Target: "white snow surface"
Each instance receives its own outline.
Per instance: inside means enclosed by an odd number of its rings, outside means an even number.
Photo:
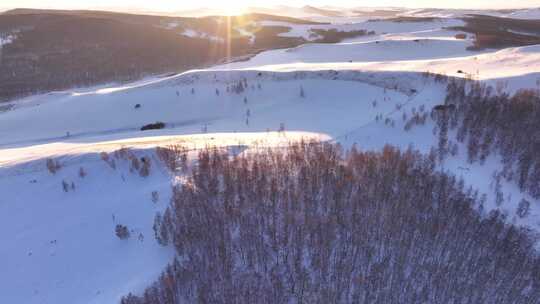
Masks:
[[[372,42],[333,44],[335,45],[313,44],[301,46],[293,49],[269,51],[260,54],[247,61],[232,63],[217,67],[217,69],[255,69],[280,72],[301,70],[305,71],[332,70],[341,70],[371,72],[431,72],[456,77],[462,77],[484,81],[492,85],[503,82],[509,92],[513,92],[525,88],[538,88],[540,80],[540,45],[511,48],[498,51],[492,50],[480,52],[472,52],[464,49],[468,42],[462,40],[443,38],[419,40],[415,41],[408,36],[399,35],[400,40],[395,40],[396,35],[392,35],[390,40],[384,40],[377,43]],[[429,50],[433,50],[433,58],[429,58]],[[456,52],[454,57],[451,53],[452,48]],[[393,48],[395,52],[390,52],[387,48]]]
[[[503,10],[478,10],[470,9],[419,9],[407,10],[401,13],[402,16],[421,17],[451,18],[458,18],[473,14],[507,18],[536,20],[540,18],[540,8],[526,8],[522,9],[518,9],[507,12]]]
[[[160,169],[154,170],[151,177],[143,178],[129,172],[124,163],[118,163],[118,168],[114,171],[94,153],[60,158],[63,168],[54,176],[44,169],[44,161],[36,161],[13,168],[4,168],[0,174],[0,185],[4,197],[0,202],[0,235],[4,242],[0,250],[2,273],[0,277],[0,303],[117,303],[121,296],[133,290],[140,290],[152,282],[173,256],[173,249],[160,247],[153,239],[152,222],[149,217],[166,206],[170,192],[170,181],[168,175]],[[126,225],[133,230],[131,240],[121,241],[113,234],[116,223]],[[64,194],[61,184],[63,180],[76,183],[76,190]],[[158,191],[161,197],[159,202],[154,204],[151,200],[151,191]],[[78,169],[84,167],[88,175],[84,178],[78,178]],[[140,232],[144,235],[143,242],[137,239]]]
[[[4,37],[0,37],[0,51],[4,44],[5,45],[11,43],[16,37],[13,35],[8,35]]]
[[[207,39],[218,42],[223,42],[223,39],[214,35],[212,35],[208,33],[202,32],[192,29],[185,29],[182,35],[193,38],[202,38]]]
[[[347,8],[336,6],[319,7],[321,8],[331,10],[338,14],[329,15],[322,12],[319,13],[311,9],[304,7],[283,6],[271,7],[273,8],[256,7],[250,8],[245,12],[256,12],[300,18],[321,22],[341,23],[360,22],[372,19],[385,19],[402,16],[419,17],[452,18],[460,18],[470,14],[474,14],[487,15],[499,17],[522,19],[540,19],[540,8],[525,8],[510,10],[476,9],[424,9],[396,7],[361,7]],[[215,15],[216,13],[207,12],[199,15]],[[388,13],[393,12],[393,14]]]
[[[504,17],[519,19],[532,19],[536,20],[540,19],[540,8],[532,8],[534,9],[529,9],[519,10],[515,12],[509,14]]]
[[[134,84],[72,90],[34,96],[9,103],[15,107],[0,114],[0,237],[3,241],[0,251],[0,303],[118,303],[119,298],[129,292],[139,293],[156,278],[173,256],[172,247],[159,247],[153,237],[152,226],[154,215],[168,204],[172,178],[154,154],[154,147],[178,143],[193,151],[206,146],[233,147],[277,146],[301,139],[313,139],[338,142],[347,147],[356,144],[360,149],[379,150],[387,143],[406,149],[410,144],[426,154],[437,142],[432,121],[404,132],[402,116],[422,107],[427,111],[444,101],[445,86],[421,75],[427,71],[458,77],[468,77],[491,83],[504,82],[508,91],[540,87],[540,46],[471,52],[466,49],[471,41],[454,39],[456,33],[442,28],[460,21],[450,19],[440,22],[412,23],[370,22],[342,26],[376,31],[378,35],[334,44],[308,44],[293,49],[266,51],[248,60],[163,78],[152,78]],[[519,191],[514,184],[502,183],[506,201],[499,208],[493,204],[492,173],[500,168],[500,160],[493,154],[484,165],[466,163],[466,148],[460,147],[459,154],[446,160],[439,169],[453,173],[488,197],[487,211],[498,208],[507,213],[510,222],[540,232],[540,202]],[[152,160],[151,175],[143,178],[130,170],[128,160],[116,159],[116,170],[102,160],[99,153],[112,152],[123,147],[132,149],[137,157],[148,157]],[[523,220],[515,216],[516,205],[523,197],[531,201],[531,214]],[[120,240],[113,234],[116,223],[126,225],[133,231],[130,240]],[[58,160],[63,166],[56,174],[49,173],[45,167],[46,157]],[[167,125],[164,130],[139,131],[140,126],[162,120]],[[248,82],[247,90],[240,93],[227,92],[227,88],[239,82]],[[61,181],[74,182],[75,189],[65,193]],[[394,126],[375,120],[377,114],[394,121]],[[306,28],[292,28],[291,35],[306,35]],[[160,193],[156,204],[150,199],[153,191]],[[82,166],[88,174],[83,179],[77,174]],[[275,132],[283,125],[287,132]],[[140,232],[144,237],[143,242],[137,239]]]
[[[397,7],[354,7],[324,6],[319,8],[331,10],[337,14],[325,14],[324,11],[320,12],[316,12],[308,7],[300,7],[294,6],[281,5],[277,6],[257,7],[250,7],[244,10],[231,11],[232,14],[251,13],[260,13],[274,15],[279,15],[310,20],[319,22],[342,23],[356,23],[366,21],[372,19],[385,19],[402,16],[417,17],[456,18],[460,18],[470,14],[474,14],[487,15],[499,17],[522,19],[540,19],[540,8],[524,8],[505,11],[506,10],[478,9],[424,9]],[[172,15],[191,17],[212,16],[221,15],[223,10],[207,8],[199,8],[201,9],[186,10],[172,13]]]
[[[381,20],[374,21],[364,20],[352,22],[348,19],[342,18],[338,18],[337,20],[333,20],[327,24],[296,24],[288,22],[276,21],[262,21],[257,24],[261,26],[276,26],[289,27],[291,31],[280,34],[280,36],[289,37],[301,37],[307,40],[313,40],[317,38],[313,36],[311,30],[315,29],[345,31],[345,32],[361,30],[373,31],[378,34],[399,33],[405,33],[440,30],[446,27],[450,27],[464,25],[463,21],[456,19],[444,19],[431,22],[404,22],[400,23]],[[374,40],[372,37],[359,37],[349,41],[362,41],[366,39]]]

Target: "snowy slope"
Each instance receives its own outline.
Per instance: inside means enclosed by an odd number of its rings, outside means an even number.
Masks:
[[[291,27],[290,31],[279,35],[290,37],[301,37],[310,40],[310,29],[335,29],[341,31],[365,30],[376,32],[375,36],[363,36],[346,40],[341,43],[333,44],[308,44],[290,49],[269,51],[261,53],[247,61],[239,62],[218,67],[227,69],[250,68],[257,68],[268,65],[306,63],[336,63],[353,61],[362,63],[369,62],[377,62],[423,60],[430,60],[446,58],[452,58],[475,55],[494,51],[474,52],[466,49],[473,44],[470,39],[456,39],[455,35],[460,32],[446,30],[447,27],[463,25],[462,20],[452,19],[446,19],[441,21],[425,22],[405,22],[375,21],[347,24],[311,25],[299,25],[282,22],[264,21],[260,23],[267,26],[274,25]]]
[[[286,16],[296,18],[313,20],[319,22],[342,23],[360,22],[372,19],[384,19],[402,16],[417,17],[421,18],[425,17],[444,18],[460,18],[470,14],[491,15],[489,16],[523,19],[540,19],[540,8],[526,8],[511,10],[469,9],[431,9],[395,7],[352,7],[326,6],[318,7],[321,11],[310,9],[311,7],[301,7],[281,5],[280,6],[256,7],[250,7],[246,9],[231,9],[230,14],[253,13],[261,13],[265,14]],[[202,8],[198,9],[180,11],[168,14],[179,16],[191,17],[212,16],[220,15],[224,12],[220,9]],[[329,10],[330,14],[324,13]]]
[[[1,189],[4,199],[0,200],[0,238],[7,240],[0,249],[2,274],[0,278],[0,303],[112,303],[131,290],[143,288],[156,278],[160,271],[172,257],[172,250],[160,247],[153,239],[152,222],[149,216],[166,206],[170,193],[170,182],[167,174],[157,168],[148,179],[131,174],[124,163],[118,161],[118,168],[113,170],[95,154],[86,154],[60,158],[63,168],[53,176],[46,170],[44,160],[27,163],[23,166],[2,170],[0,177]],[[118,222],[132,229],[132,239],[120,242],[114,234],[114,227]],[[62,180],[75,185],[75,190],[65,193],[62,189]],[[160,201],[154,204],[151,199],[151,191],[160,192]],[[88,175],[81,179],[77,173],[82,166]],[[144,236],[144,240],[138,240],[139,233]]]
[[[305,79],[308,75],[295,80],[295,73],[287,73],[282,81],[273,81],[271,72],[261,77],[255,76],[255,82],[247,81],[250,86],[244,94],[226,93],[227,81],[241,80],[246,72],[229,73],[223,72],[206,73],[206,79],[200,79],[192,84],[190,74],[171,79],[164,83],[108,93],[95,93],[80,95],[68,95],[44,103],[39,106],[23,107],[3,114],[0,123],[0,145],[26,145],[35,141],[45,142],[71,139],[76,140],[82,137],[136,131],[145,124],[161,121],[174,128],[183,134],[198,133],[206,126],[208,131],[254,131],[277,130],[282,122],[286,124],[287,129],[313,131],[326,123],[338,133],[358,123],[358,115],[341,121],[343,125],[336,125],[332,119],[325,119],[323,115],[350,116],[355,112],[365,108],[366,103],[383,94],[384,88],[365,84],[363,79],[356,81],[332,81],[332,90],[327,90],[328,83],[326,79]],[[387,97],[397,100],[404,100],[408,97],[399,92],[389,91]],[[299,98],[301,87],[306,91],[306,98]],[[371,120],[374,113],[367,112],[362,115]],[[336,109],[333,100],[341,100],[341,106]],[[245,124],[248,110],[250,111],[249,123]],[[308,112],[302,110],[309,105],[312,111]],[[141,104],[141,109],[134,109],[135,104]],[[276,98],[275,92],[280,92],[280,98]],[[331,75],[324,78],[334,78]],[[308,118],[319,118],[314,120]]]
[[[424,8],[415,9],[399,7],[351,7],[328,6],[318,7],[321,11],[314,10],[309,7],[277,6],[279,7],[254,7],[246,10],[250,12],[256,12],[300,18],[308,19],[316,21],[336,23],[356,21],[357,22],[373,19],[382,19],[403,16],[417,17],[454,18],[460,18],[469,14],[492,15],[490,16],[523,19],[540,19],[540,8],[524,8],[512,10],[469,9],[422,9]],[[331,14],[326,14],[324,10],[328,10]],[[210,15],[208,13],[201,15]]]
[[[519,19],[540,19],[540,8],[535,8],[533,9],[529,9],[519,10],[515,12],[509,14],[504,17]]]
[[[325,62],[323,58],[339,59],[333,50],[338,49],[339,45],[308,45],[285,51],[281,50],[269,51],[258,55],[247,61],[234,63],[218,67],[222,69],[251,69],[255,68],[267,71],[278,71],[282,72],[299,70],[310,71],[331,69],[338,70],[351,70],[369,72],[395,72],[399,71],[416,72],[429,72],[451,76],[467,78],[485,81],[495,86],[498,82],[504,82],[509,92],[513,92],[522,88],[537,88],[540,80],[540,46],[533,46],[510,48],[498,51],[470,52],[457,47],[454,56],[448,51],[447,57],[431,58],[427,50],[435,44],[443,45],[456,43],[467,44],[454,39],[442,37],[435,39],[421,40],[414,42],[410,37],[399,34],[390,36],[392,40],[380,42],[381,48],[373,47],[373,42],[348,44],[343,45],[343,50],[337,53],[343,55],[342,60],[329,60]],[[413,52],[408,49],[396,47],[394,53],[389,52],[382,47],[386,45],[395,46],[400,44],[417,46],[421,52]],[[358,47],[367,44],[375,51],[359,53],[352,51],[368,47]],[[446,49],[437,48],[433,53],[442,57]],[[381,59],[379,60],[362,60],[362,58],[369,59]],[[356,55],[359,61],[353,59]],[[386,52],[391,54],[385,57]],[[438,31],[433,33],[441,35]],[[400,40],[395,40],[398,35]]]
[[[540,19],[540,8],[525,8],[523,9],[519,9],[508,11],[501,10],[455,9],[416,9],[405,11],[400,15],[406,16],[417,17],[425,17],[448,18],[458,18],[465,17],[470,14],[483,15],[498,17],[520,19]]]
[[[280,34],[280,36],[289,37],[301,37],[308,40],[312,39],[310,30],[315,29],[329,30],[334,29],[338,31],[349,31],[362,30],[373,31],[382,35],[390,33],[394,34],[418,32],[425,31],[442,30],[443,28],[464,25],[463,21],[456,19],[448,19],[438,20],[431,22],[400,22],[400,23],[382,20],[373,21],[363,20],[352,20],[346,19],[350,22],[330,22],[330,24],[320,24],[314,25],[296,24],[287,22],[271,21],[261,21],[256,24],[263,26],[276,26],[289,27],[291,31]],[[364,41],[364,37],[359,37],[360,41]],[[358,41],[357,37],[351,41]],[[338,19],[343,21],[343,17]],[[367,37],[371,39],[372,37]]]
[[[135,138],[131,140],[109,141],[104,138],[94,139],[100,143],[57,143],[14,149],[4,150],[0,173],[0,183],[3,196],[10,200],[0,200],[0,214],[5,215],[0,222],[0,237],[6,241],[0,249],[0,264],[2,269],[0,303],[117,303],[121,297],[129,292],[143,289],[155,279],[164,267],[172,258],[173,249],[159,246],[154,239],[152,227],[155,212],[162,211],[169,201],[171,180],[168,172],[150,147],[172,143],[182,143],[188,150],[210,146],[248,145],[269,146],[283,145],[295,140],[328,140],[327,136],[302,132],[242,134],[208,134],[195,136]],[[128,145],[136,158],[147,157],[152,163],[149,177],[143,177],[136,171],[126,157],[116,157],[113,152]],[[124,241],[119,240],[114,233],[115,224],[126,225],[131,231],[131,239]],[[61,164],[61,169],[53,175],[46,168],[44,158],[52,158]],[[102,152],[107,152],[114,161],[114,168],[102,159]],[[63,192],[62,181],[69,183],[69,192]],[[158,193],[158,200],[154,201],[151,196],[154,191]],[[80,176],[80,167],[85,171],[85,177]]]
[[[432,39],[422,39],[416,40],[416,39],[377,40],[357,43],[327,44],[309,44],[300,46],[296,48],[262,53],[248,61],[235,64],[233,66],[239,68],[274,64],[297,63],[295,62],[314,63],[343,62],[351,61],[360,62],[397,61],[449,58],[457,56],[464,56],[478,53],[465,50],[471,43],[464,40]]]
[[[13,38],[13,36],[7,36],[5,37],[0,37],[0,49],[1,49],[3,45],[7,44],[12,42]]]
[[[231,147],[274,146],[305,138],[334,141],[349,147],[356,143],[360,149],[379,150],[387,143],[404,148],[412,145],[426,154],[437,141],[432,120],[405,132],[403,114],[410,115],[413,110],[427,112],[445,100],[445,86],[421,75],[427,71],[490,82],[507,81],[507,90],[536,87],[540,82],[540,48],[535,46],[497,51],[474,52],[466,51],[471,41],[454,39],[455,33],[441,28],[458,21],[449,20],[442,22],[412,23],[371,22],[345,26],[376,31],[380,36],[359,39],[336,44],[311,44],[292,49],[263,52],[249,60],[164,78],[154,78],[130,85],[59,92],[27,98],[13,109],[0,114],[0,236],[4,242],[0,250],[0,303],[117,303],[119,297],[131,291],[138,292],[154,280],[172,256],[171,248],[158,246],[153,238],[152,223],[154,215],[169,202],[171,178],[154,153],[153,147],[179,143],[196,153],[196,149],[208,146]],[[440,169],[464,178],[465,182],[488,196],[486,211],[497,208],[507,213],[510,222],[540,231],[540,203],[519,191],[514,184],[503,183],[505,202],[499,207],[494,205],[491,176],[501,163],[496,156],[491,156],[484,165],[466,163],[465,147],[460,147],[458,154],[441,164]],[[116,158],[112,152],[123,147],[131,148],[136,158],[149,157],[152,163],[150,176],[142,177],[124,156]],[[531,213],[525,220],[514,216],[517,203],[522,197],[532,201]],[[134,232],[128,241],[119,240],[114,234],[115,224],[127,225]],[[164,130],[139,131],[140,126],[162,120],[167,125]],[[55,158],[63,167],[55,174],[47,172],[45,158]],[[108,152],[115,161],[115,169],[102,159],[101,152]],[[64,193],[61,181],[73,182],[76,189]],[[299,27],[292,30],[290,35],[305,35],[308,29]],[[240,83],[248,85],[239,92],[231,92]],[[88,173],[83,179],[78,175],[81,166]],[[152,202],[152,191],[159,192],[159,200]],[[288,132],[277,132],[282,127]]]

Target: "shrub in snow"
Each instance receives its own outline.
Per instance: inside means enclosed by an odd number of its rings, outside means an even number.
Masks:
[[[152,201],[153,203],[157,203],[159,200],[159,193],[156,191],[152,191],[151,195]]]
[[[79,172],[79,177],[82,178],[86,177],[87,174],[83,167],[80,167]]]
[[[139,171],[140,169],[140,163],[138,158],[136,157],[135,157],[131,159],[130,172],[134,171],[132,170]]]
[[[163,129],[165,127],[165,123],[161,122],[155,122],[157,123],[153,123],[145,125],[139,129],[142,131],[156,129]]]
[[[452,143],[450,146],[450,154],[455,157],[456,156],[458,155],[459,149],[458,144],[456,143]]]
[[[527,217],[530,212],[530,203],[528,200],[522,199],[520,202],[516,211],[516,213],[520,218],[524,218]]]
[[[147,177],[150,173],[151,160],[147,157],[141,157],[141,163],[142,163],[141,167],[139,171],[139,175],[142,177]]]
[[[180,166],[184,173],[187,165],[187,149],[181,145],[176,144],[170,145],[166,147],[156,147],[156,153],[158,157],[167,167],[171,172],[175,172],[178,168]]]
[[[116,159],[129,159],[132,155],[132,153],[130,149],[128,148],[123,147],[123,148],[116,150],[113,154]]]
[[[64,192],[68,192],[69,190],[69,184],[64,180],[62,180],[62,187]]]
[[[100,158],[109,165],[112,169],[116,169],[116,165],[115,160],[110,157],[108,153],[104,152],[101,152],[100,154]]]
[[[115,228],[115,233],[118,238],[122,240],[128,239],[130,237],[130,233],[127,227],[128,226],[120,225],[122,224],[117,224]]]
[[[247,80],[241,81],[243,80],[239,80],[231,85],[230,92],[237,94],[241,94],[243,92],[248,88],[247,84]]]
[[[55,174],[57,171],[61,169],[61,166],[59,162],[51,158],[48,158],[46,161],[46,166],[48,170],[51,174]]]
[[[407,121],[404,126],[404,130],[407,131],[409,131],[413,126],[418,125],[423,125],[426,123],[428,115],[427,113],[419,114],[422,112],[413,112],[413,114]],[[423,112],[423,108],[421,108],[422,110]]]
[[[164,246],[168,245],[169,241],[169,233],[167,228],[166,227],[171,224],[170,222],[165,224],[164,226],[163,222],[163,218],[160,213],[157,213],[154,219],[153,229],[155,238],[160,245]],[[167,217],[170,221],[171,216],[166,213]]]

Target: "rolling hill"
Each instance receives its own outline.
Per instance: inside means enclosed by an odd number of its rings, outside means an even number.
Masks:
[[[540,51],[537,45],[496,49],[469,50],[474,41],[468,34],[465,39],[456,37],[466,24],[461,17],[427,21],[370,20],[357,23],[311,24],[257,14],[241,28],[253,34],[257,28],[286,27],[269,35],[274,39],[295,40],[288,48],[263,51],[236,62],[223,63],[199,53],[217,43],[196,33],[205,32],[203,19],[140,16],[129,22],[123,14],[103,21],[103,13],[52,14],[38,19],[32,12],[25,17],[37,24],[34,35],[78,23],[82,26],[61,32],[77,36],[86,28],[88,46],[102,42],[94,27],[117,29],[109,36],[111,46],[124,47],[115,39],[137,28],[144,32],[133,38],[148,55],[134,50],[131,58],[120,48],[116,57],[90,57],[112,72],[123,70],[107,64],[122,56],[126,68],[143,56],[161,63],[143,62],[160,72],[175,72],[162,77],[149,77],[138,82],[58,91],[33,95],[7,102],[0,114],[0,231],[4,243],[0,250],[1,303],[117,303],[130,293],[140,296],[160,282],[172,282],[171,267],[182,265],[179,242],[161,246],[156,237],[154,217],[181,201],[196,215],[186,216],[186,230],[212,241],[223,234],[208,234],[200,229],[252,223],[233,207],[228,214],[241,219],[229,224],[216,217],[209,224],[192,226],[200,211],[180,199],[204,188],[205,149],[209,149],[217,169],[211,169],[207,176],[227,176],[226,167],[236,174],[263,172],[250,167],[242,172],[242,160],[268,157],[259,164],[277,164],[268,176],[293,180],[288,174],[309,186],[278,192],[295,194],[298,189],[316,189],[317,178],[301,178],[312,167],[330,184],[335,175],[369,185],[368,174],[378,174],[367,197],[387,189],[414,188],[418,196],[422,189],[447,189],[456,205],[443,210],[433,206],[450,206],[446,199],[423,192],[433,204],[415,205],[406,191],[391,198],[411,205],[401,214],[385,200],[377,215],[366,219],[382,225],[367,225],[371,242],[383,235],[417,235],[390,225],[395,214],[418,224],[427,240],[417,247],[407,243],[412,252],[423,252],[427,243],[440,244],[438,254],[458,243],[479,254],[504,252],[513,264],[522,261],[533,277],[501,276],[530,287],[519,293],[519,303],[528,303],[538,292],[537,260],[521,254],[537,251],[540,228],[540,199],[534,188],[540,162],[534,152],[539,140],[529,131],[537,126],[540,100]],[[369,241],[362,253],[372,266],[369,277],[356,276],[353,282],[384,294],[387,273],[376,269],[401,269],[392,262],[404,256],[371,254]],[[340,145],[324,150],[306,148],[311,158],[279,162],[290,158],[273,154],[301,141]],[[375,31],[374,35],[353,37],[337,43],[317,43],[309,37],[314,29],[350,32],[356,30]],[[434,254],[422,256],[423,269],[441,270],[439,262],[454,266],[471,265],[478,262],[461,250],[452,251],[453,264],[443,258],[430,260]],[[484,290],[497,290],[493,273],[480,273],[472,281],[457,279],[447,283],[444,277],[436,286],[471,286],[483,278]],[[315,218],[321,231],[337,231],[355,221],[349,218],[329,214]],[[248,192],[269,181],[260,174],[235,188],[236,193]],[[441,243],[440,227],[468,227],[467,233],[451,230],[456,242]],[[23,35],[2,50],[10,55],[24,54],[18,43],[37,40]],[[337,184],[345,190],[320,193],[333,196],[332,202],[349,202],[338,193],[353,193],[347,182]],[[301,223],[315,213],[292,213],[293,227],[309,227]],[[171,170],[166,147],[179,153],[178,170]],[[117,238],[117,225],[126,226],[131,236],[127,239]],[[402,271],[399,276],[429,277],[429,272]],[[389,242],[376,248],[384,253],[389,247],[404,248],[406,244]],[[143,126],[162,121],[163,129],[140,131]],[[482,271],[505,259],[484,259]],[[200,196],[203,207],[220,202]],[[431,218],[432,212],[439,213],[430,227],[421,224]],[[175,38],[194,46],[191,54]],[[231,233],[231,237],[250,238],[251,234]],[[440,289],[423,287],[422,296]],[[356,161],[357,167],[349,173],[346,164]],[[166,62],[180,52],[182,61]],[[195,278],[190,277],[174,286],[183,286]],[[186,247],[194,259],[201,253]],[[490,229],[500,229],[502,235],[489,234]],[[339,226],[332,218],[347,218]],[[182,36],[189,21],[191,33]],[[248,52],[238,44],[238,55]],[[422,172],[422,178],[414,179],[414,172]],[[508,291],[496,299],[513,296]],[[203,243],[199,246],[215,246],[216,242]],[[443,185],[459,185],[459,191]],[[305,270],[316,266],[305,262]],[[247,242],[254,246],[266,241]],[[265,225],[273,221],[263,216]],[[458,213],[445,216],[446,210]],[[78,53],[66,53],[69,59]],[[248,278],[252,282],[263,275]],[[417,290],[407,284],[407,291]]]

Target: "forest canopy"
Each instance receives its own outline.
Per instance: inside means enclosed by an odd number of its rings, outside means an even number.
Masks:
[[[200,151],[197,164],[189,168],[177,161],[185,158],[185,152],[179,148],[159,149],[158,154],[174,172],[188,176],[187,181],[174,186],[170,205],[164,213],[156,215],[154,227],[158,243],[175,248],[177,256],[157,280],[140,295],[129,294],[122,299],[121,304],[160,303],[535,303],[540,296],[540,261],[534,252],[532,240],[526,231],[504,223],[504,217],[497,210],[485,215],[479,212],[484,202],[472,188],[465,189],[463,181],[435,170],[436,154],[424,156],[411,149],[404,151],[388,146],[381,152],[361,152],[354,148],[346,153],[336,144],[299,143],[284,149],[264,149],[234,157],[219,149]]]

